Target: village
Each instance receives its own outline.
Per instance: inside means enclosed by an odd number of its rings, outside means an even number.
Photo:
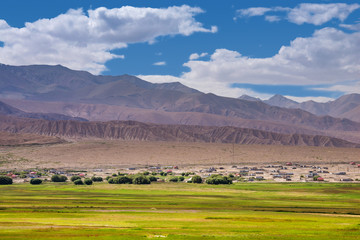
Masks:
[[[19,183],[28,182],[34,178],[39,178],[45,181],[49,181],[52,175],[64,175],[68,177],[79,176],[82,178],[101,177],[105,179],[112,176],[142,174],[155,176],[158,182],[168,182],[171,177],[178,176],[184,176],[184,182],[191,181],[192,176],[197,175],[204,179],[208,178],[213,175],[220,175],[229,177],[233,183],[240,182],[336,182],[360,182],[360,165],[355,162],[351,162],[347,164],[318,164],[314,165],[288,162],[283,164],[269,165],[249,165],[243,166],[239,165],[209,166],[163,166],[159,165],[155,166],[131,166],[115,169],[64,169],[31,169],[4,171],[0,175],[6,175],[12,178],[14,183]]]

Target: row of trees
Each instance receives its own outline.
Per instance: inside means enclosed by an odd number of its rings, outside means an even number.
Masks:
[[[107,177],[108,183],[113,184],[149,184],[153,182],[157,181],[157,179],[154,175],[146,174],[127,175],[118,173],[119,175],[115,174],[111,177]],[[221,175],[212,175],[206,179],[204,183],[217,185],[220,184],[232,184],[232,179],[229,175],[229,177]],[[83,181],[80,176],[72,176],[70,180],[76,185],[91,185],[95,182],[102,182],[104,178],[93,176],[91,179],[86,177]],[[52,182],[66,182],[68,178],[63,175],[54,175],[50,178]],[[5,176],[0,176],[0,185],[12,184],[13,182],[12,178]],[[200,176],[196,175],[192,176],[188,183],[202,183],[203,180]],[[184,176],[172,176],[169,180],[169,182],[181,182],[185,180]],[[43,180],[36,178],[30,180],[30,184],[42,184]]]
[[[142,174],[138,174],[136,175],[131,175],[125,176],[125,175],[108,178],[108,183],[111,184],[149,184],[153,181],[157,181],[156,177],[152,176],[150,176],[148,177]]]

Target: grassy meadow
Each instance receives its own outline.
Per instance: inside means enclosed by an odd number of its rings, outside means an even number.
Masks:
[[[0,186],[0,239],[143,239],[152,238],[181,239],[293,239],[360,239],[360,184],[304,183],[245,183],[222,186],[213,186],[204,184],[174,183],[154,183],[150,185],[119,185],[103,183],[96,183],[91,186],[76,186],[71,183],[45,183],[40,185],[18,184]]]

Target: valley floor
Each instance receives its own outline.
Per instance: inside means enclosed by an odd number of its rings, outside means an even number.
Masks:
[[[36,186],[25,184],[15,184],[7,186],[0,186],[0,239],[144,239],[157,238],[190,240],[195,239],[325,239],[360,239],[360,189],[358,184],[312,183],[288,183],[284,184],[274,183],[240,183],[222,186],[201,185],[186,183],[154,183],[150,185],[112,185],[105,183],[96,183],[91,186],[76,186],[71,183],[46,183]]]
[[[106,140],[86,140],[49,145],[9,146],[0,146],[0,171],[20,171],[28,169],[53,169],[64,172],[75,171],[86,171],[88,176],[97,175],[105,177],[119,171],[131,174],[146,171],[166,171],[170,168],[176,175],[185,172],[194,172],[204,177],[216,173],[242,175],[246,181],[250,178],[271,181],[312,181],[311,172],[317,172],[325,181],[334,182],[345,180],[360,180],[360,170],[359,163],[360,149],[354,148],[342,148],[260,145],[240,145],[209,143],[154,142]],[[15,182],[22,182],[22,179],[14,179]],[[286,166],[290,162],[293,166]],[[339,172],[346,175],[337,175]],[[350,165],[351,161],[355,165]],[[178,169],[173,169],[176,165]]]
[[[153,165],[167,165],[188,166],[205,165],[209,166],[214,165],[218,165],[275,164],[284,164],[287,162],[296,162],[302,164],[339,164],[353,162],[358,162],[360,154],[360,148],[311,147],[301,146],[257,145],[249,145],[213,143],[166,142],[129,141],[109,140],[80,140],[71,142],[50,145],[8,146],[0,146],[0,169],[13,168],[39,167],[42,168],[114,168]],[[14,156],[6,162],[6,155]]]

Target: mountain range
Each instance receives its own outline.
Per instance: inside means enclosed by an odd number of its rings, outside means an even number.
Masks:
[[[63,119],[96,121],[131,120],[155,124],[187,125],[247,128],[288,135],[294,134],[330,136],[360,143],[360,123],[349,119],[336,117],[320,114],[321,116],[299,108],[286,105],[278,106],[282,100],[281,96],[276,96],[269,102],[265,102],[254,99],[240,99],[223,97],[212,94],[206,94],[177,83],[153,84],[130,75],[114,76],[96,76],[84,71],[75,71],[59,65],[55,66],[40,65],[24,66],[16,66],[0,65],[0,97],[4,103],[16,108],[22,112],[14,114],[4,114],[8,116],[28,118],[33,115],[45,114],[41,117],[34,117],[50,120],[59,120]],[[347,101],[343,99],[337,103],[338,111],[335,106],[331,112],[350,114],[343,109],[351,108],[355,116],[355,108],[345,106],[353,106],[357,99],[353,96],[354,100],[347,105]],[[54,117],[48,119],[49,114]]]
[[[334,117],[351,119],[349,120],[360,122],[360,94],[356,94],[352,94],[344,95],[333,101],[329,101],[324,103],[316,102],[311,100],[300,103],[292,100],[281,95],[275,95],[269,99],[263,101],[260,99],[245,95],[242,96],[238,99],[242,99],[252,101],[261,101],[272,106],[276,106],[284,108],[301,109],[309,112],[319,116],[323,116],[328,115]]]
[[[165,125],[151,124],[132,121],[87,122],[66,120],[53,121],[37,119],[30,119],[13,117],[0,115],[0,131],[23,134],[33,134],[71,138],[113,139],[139,141],[165,141],[188,142],[225,143],[245,144],[301,146],[351,147],[354,148],[360,148],[360,144],[353,143],[340,139],[325,136],[297,134],[282,134],[253,129],[239,128],[226,126],[222,127],[196,126],[190,125]]]

